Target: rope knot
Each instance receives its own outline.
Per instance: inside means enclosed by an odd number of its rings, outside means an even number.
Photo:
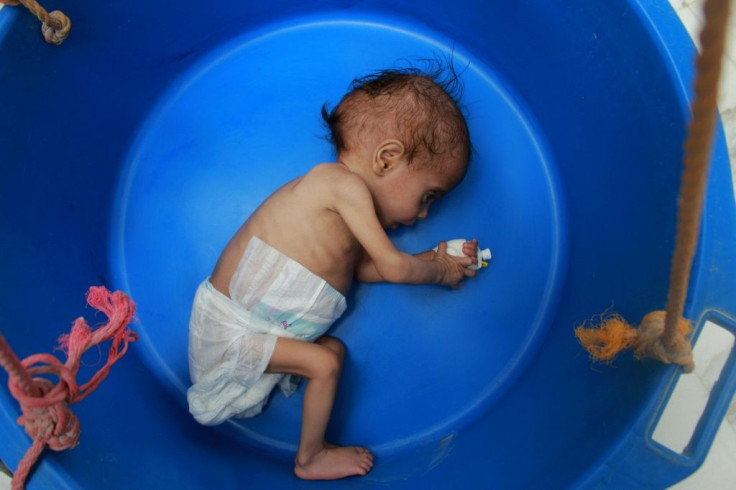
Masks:
[[[62,12],[57,10],[49,13],[48,18],[41,26],[42,33],[46,42],[56,45],[60,45],[68,36],[71,28],[71,20]]]
[[[593,359],[604,362],[611,362],[622,350],[632,347],[637,358],[650,357],[666,364],[673,363],[681,365],[686,373],[692,372],[694,368],[694,363],[691,343],[687,336],[691,333],[691,326],[689,321],[681,317],[677,323],[677,329],[673,336],[669,337],[665,335],[665,324],[667,315],[665,311],[653,311],[645,316],[637,329],[628,324],[620,315],[613,313],[601,315],[599,319],[588,322],[576,328],[575,334],[581,344],[590,354]]]
[[[681,365],[686,373],[692,372],[694,368],[694,363],[691,343],[687,336],[692,329],[689,321],[682,317],[678,319],[676,331],[672,339],[668,342],[664,334],[665,330],[666,311],[653,311],[644,317],[639,327],[638,338],[633,352],[637,358],[649,357],[660,361],[666,364],[673,363]]]
[[[31,439],[41,441],[51,449],[58,451],[71,448],[77,445],[80,433],[79,420],[69,408],[68,395],[63,397],[55,396],[54,390],[55,386],[52,382],[44,378],[35,378],[32,385],[40,392],[40,397],[32,397],[32,401],[19,399],[22,414],[18,419],[18,424],[24,426],[27,434]],[[15,397],[15,390],[11,387],[11,391]]]
[[[32,355],[20,361],[0,334],[0,364],[9,374],[8,386],[12,395],[18,400],[22,414],[17,420],[34,442],[19,464],[14,476],[12,488],[21,488],[33,465],[45,447],[58,451],[73,447],[77,444],[80,434],[80,424],[69,405],[79,402],[96,389],[107,376],[112,365],[126,353],[129,343],[137,340],[137,335],[128,328],[135,312],[135,303],[126,295],[119,291],[111,294],[105,287],[93,287],[88,291],[87,303],[107,315],[109,321],[93,330],[82,317],[75,320],[70,333],[59,337],[59,347],[68,357],[64,364],[54,355],[44,353]],[[90,348],[108,340],[111,341],[106,362],[86,383],[79,386],[75,378],[80,368],[82,355]],[[59,378],[55,384],[44,375]]]
[[[59,45],[68,37],[71,27],[71,21],[63,12],[59,11],[48,12],[39,4],[37,0],[0,0],[0,3],[10,6],[16,6],[22,3],[42,24],[41,30],[46,42],[57,45]]]

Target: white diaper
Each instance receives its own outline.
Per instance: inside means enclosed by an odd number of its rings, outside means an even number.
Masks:
[[[312,341],[321,336],[346,309],[346,301],[343,295],[321,278],[256,237],[250,241],[230,284],[230,297],[218,292],[207,279],[198,288],[193,304],[189,330],[189,367],[192,384],[187,393],[190,411],[196,420],[205,425],[216,425],[232,417],[251,417],[262,411],[273,388],[278,384],[287,397],[296,389],[298,378],[288,375],[264,372],[271,358],[278,336]]]

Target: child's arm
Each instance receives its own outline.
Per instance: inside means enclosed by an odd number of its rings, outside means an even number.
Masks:
[[[363,254],[356,268],[355,276],[356,280],[367,283],[376,282],[381,282],[386,280],[379,275],[371,258],[368,254]],[[475,262],[475,258],[477,255],[477,239],[473,239],[472,241],[463,243],[463,252]],[[429,250],[415,254],[414,255],[416,258],[427,261],[434,260],[437,254],[434,250]]]
[[[473,263],[470,257],[454,257],[446,254],[446,244],[442,242],[433,259],[429,261],[421,259],[397,250],[384,231],[377,217],[371,194],[362,179],[356,175],[345,174],[334,186],[334,208],[341,216],[371,260],[371,265],[361,264],[367,277],[396,283],[419,284],[435,283],[457,287],[462,278],[474,276],[474,271],[466,268]]]

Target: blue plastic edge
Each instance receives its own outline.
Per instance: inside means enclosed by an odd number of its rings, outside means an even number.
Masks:
[[[9,27],[15,18],[17,14],[15,10],[8,8],[4,8],[0,4],[0,44],[3,41],[10,27]]]
[[[0,442],[0,458],[8,467],[12,471],[16,468],[24,453],[31,445],[31,438],[24,436],[22,427],[18,425],[9,411],[0,409]],[[34,484],[42,488],[68,488],[68,479],[65,474],[56,468],[52,471],[47,471],[51,464],[42,459],[34,469]],[[18,14],[17,9],[5,8],[0,4],[0,43],[2,43]],[[17,407],[17,405],[6,390],[0,390],[0,407]],[[2,384],[7,384],[7,374],[0,369]],[[16,415],[21,416],[19,407]],[[27,446],[21,445],[27,442]]]
[[[683,460],[690,461],[700,461],[704,460],[710,448],[722,421],[730,405],[731,400],[736,392],[736,347],[733,347],[722,369],[721,374],[712,391],[702,415],[687,446],[683,452]],[[707,322],[712,322],[719,326],[727,329],[736,337],[736,318],[717,310],[705,311],[700,321],[701,329],[698,333],[702,332],[702,327]],[[652,424],[652,430],[648,432],[651,435],[656,424]],[[656,441],[652,441],[656,446],[660,446]]]

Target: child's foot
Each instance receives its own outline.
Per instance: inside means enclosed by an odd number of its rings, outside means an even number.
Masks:
[[[358,475],[366,475],[371,469],[373,465],[373,455],[365,448],[352,446],[342,447],[327,444],[321,451],[309,457],[296,457],[294,472],[299,478],[311,480],[327,480],[338,479]]]

